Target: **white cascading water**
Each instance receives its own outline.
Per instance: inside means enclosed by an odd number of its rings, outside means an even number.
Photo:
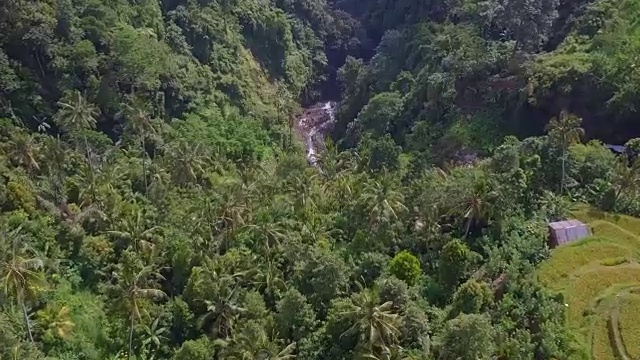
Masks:
[[[316,139],[317,135],[323,136],[335,122],[335,103],[330,101],[323,104],[315,105],[320,109],[324,111],[326,115],[324,120],[313,125],[309,130],[306,136],[307,160],[311,165],[315,166],[318,160],[317,156],[318,152],[316,140],[322,141],[324,139]],[[299,121],[303,123],[308,120],[308,118],[304,118]]]

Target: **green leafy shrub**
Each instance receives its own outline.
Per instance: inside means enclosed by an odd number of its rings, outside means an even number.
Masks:
[[[389,266],[389,270],[391,274],[404,281],[411,286],[415,285],[420,277],[421,273],[420,263],[418,259],[408,251],[404,250],[397,254],[395,256],[390,262]]]
[[[14,181],[9,181],[7,185],[7,201],[11,209],[21,209],[29,214],[33,214],[36,210],[36,200],[35,196],[29,188],[25,184]]]
[[[189,340],[184,343],[178,351],[174,354],[173,360],[209,360],[214,349],[213,343],[206,337],[202,337],[196,340]]]
[[[471,279],[460,286],[454,294],[450,316],[454,317],[461,313],[471,314],[472,313],[478,313],[492,302],[493,292],[487,283]]]

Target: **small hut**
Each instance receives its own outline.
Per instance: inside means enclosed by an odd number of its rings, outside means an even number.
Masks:
[[[576,219],[563,221],[548,223],[549,231],[549,247],[554,248],[565,243],[571,242],[582,239],[591,235],[588,226]]]
[[[605,147],[609,149],[611,151],[617,154],[621,154],[625,152],[625,146],[623,145],[616,145],[606,144]]]

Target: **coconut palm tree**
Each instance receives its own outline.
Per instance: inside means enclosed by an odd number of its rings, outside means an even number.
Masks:
[[[97,199],[97,185],[95,173],[89,165],[83,164],[76,169],[76,174],[70,178],[70,183],[78,190],[77,199],[81,206],[89,205],[95,203]]]
[[[389,360],[392,349],[397,346],[400,333],[401,317],[393,312],[393,302],[389,301],[379,305],[378,297],[374,290],[366,289],[360,293],[356,294],[352,297],[352,308],[342,315],[353,320],[353,325],[340,336],[357,333],[359,337],[359,351],[365,358]]]
[[[565,166],[566,160],[566,154],[570,146],[575,143],[580,142],[586,132],[580,127],[582,119],[563,110],[557,118],[555,117],[550,120],[546,127],[546,130],[549,136],[562,150],[562,176],[560,186],[560,194],[562,194],[564,190],[566,174]]]
[[[283,222],[277,219],[273,219],[271,215],[264,212],[262,214],[258,214],[259,217],[255,224],[251,224],[246,226],[252,233],[257,243],[262,243],[268,257],[271,253],[271,249],[275,246],[280,246],[282,239],[286,238],[286,230]]]
[[[17,164],[25,167],[31,173],[40,170],[40,166],[38,160],[40,147],[35,140],[35,134],[30,134],[19,132],[13,135],[8,145],[9,149],[8,155],[11,160]]]
[[[293,139],[293,135],[294,119],[291,115],[292,105],[294,102],[290,92],[287,88],[286,83],[279,79],[276,83],[276,89],[275,96],[276,94],[277,114],[277,123],[280,124],[284,123],[283,118],[287,118],[286,123],[288,130],[289,135],[287,140],[285,144],[284,144],[287,148],[291,148]]]
[[[119,281],[119,285],[123,294],[123,299],[129,314],[129,319],[130,323],[129,327],[128,350],[127,358],[129,359],[133,352],[133,338],[136,321],[142,321],[140,301],[144,299],[160,300],[167,296],[163,291],[152,287],[146,287],[149,282],[149,278],[153,276],[157,278],[163,278],[151,266],[147,266],[138,271],[132,271],[125,266],[123,270],[116,275]]]
[[[8,233],[0,233],[1,240],[0,243],[0,255],[2,260],[0,263],[0,280],[2,283],[2,291],[5,296],[13,296],[17,304],[21,308],[24,322],[29,340],[33,343],[33,337],[31,325],[27,311],[26,302],[34,298],[38,289],[45,285],[45,280],[42,270],[44,266],[44,261],[40,258],[31,256],[34,251],[30,251],[25,238],[20,235],[21,228]]]
[[[104,163],[96,179],[96,187],[100,195],[107,199],[118,195],[120,190],[125,189],[131,189],[131,183],[128,177],[128,170],[126,166],[116,163],[108,163]]]
[[[274,303],[280,293],[287,291],[287,286],[282,273],[275,262],[267,258],[266,261],[258,266],[258,270],[255,274],[253,282],[257,289],[265,294],[266,300]]]
[[[306,240],[313,244],[317,243],[321,241],[328,241],[329,239],[336,238],[342,235],[343,231],[340,229],[332,227],[327,225],[325,220],[320,216],[311,216],[305,221],[300,223],[301,227],[300,232],[303,240]]]
[[[97,124],[97,118],[100,113],[98,108],[91,103],[77,90],[67,98],[58,102],[59,110],[55,119],[58,125],[69,134],[76,134],[87,129],[94,129]],[[90,183],[94,183],[94,179],[95,175],[91,152],[85,132],[83,135],[84,150],[88,165],[88,178]],[[95,199],[95,193],[91,191],[91,197]],[[93,187],[89,188],[94,191]]]
[[[123,113],[127,120],[126,127],[127,130],[138,136],[141,153],[141,159],[144,183],[145,191],[145,196],[148,191],[148,187],[146,165],[147,152],[146,149],[146,143],[145,139],[151,134],[155,134],[155,129],[152,124],[150,115],[143,104],[141,104],[134,99],[129,103],[123,105],[124,108]]]
[[[232,342],[232,354],[225,356],[231,359],[244,360],[286,360],[295,359],[295,342],[283,347],[280,341],[271,339],[262,326],[247,326],[242,332],[235,337]]]
[[[106,231],[109,234],[126,241],[133,246],[136,251],[147,251],[153,248],[154,244],[150,241],[154,234],[159,228],[158,226],[147,226],[147,222],[144,215],[143,209],[138,207],[131,214],[127,214],[119,224],[119,230]]]
[[[239,286],[241,281],[250,275],[249,271],[244,271],[233,273],[225,273],[217,257],[213,259],[206,257],[203,264],[202,273],[203,276],[199,277],[197,284],[203,288],[207,287],[211,289],[210,294],[211,300],[205,298],[206,313],[199,318],[198,322],[199,328],[210,328],[211,335],[215,338],[219,338],[230,339],[236,318],[247,311],[238,305]]]
[[[398,220],[398,214],[408,210],[404,204],[404,197],[401,192],[397,191],[394,187],[391,181],[390,176],[384,175],[380,181],[373,179],[365,183],[363,192],[359,200],[368,213],[369,221],[370,226],[375,226],[381,223],[385,223],[394,220]]]
[[[75,326],[73,322],[70,318],[70,308],[66,306],[47,306],[47,307],[37,312],[37,322],[46,337],[56,337],[62,339],[67,339]]]
[[[77,132],[85,129],[94,128],[97,124],[96,118],[100,113],[98,109],[91,103],[78,91],[75,91],[68,99],[59,101],[58,105],[60,109],[57,115],[57,119],[58,125],[68,132]]]
[[[192,145],[185,141],[181,141],[169,148],[169,165],[174,181],[181,185],[185,185],[191,183],[195,183],[204,172],[205,161],[204,160],[204,154],[199,144]]]
[[[98,108],[91,103],[77,90],[68,98],[58,102],[59,110],[56,119],[57,124],[68,133],[77,133],[83,130],[96,128],[97,122],[96,118],[101,114]],[[90,167],[92,167],[91,162],[90,149],[87,140],[86,135],[83,135],[84,145],[86,154]]]
[[[315,186],[315,181],[316,175],[306,176],[304,174],[301,176],[294,175],[292,179],[287,184],[290,192],[294,198],[294,209],[297,214],[303,215],[308,214],[306,210],[315,206],[313,198],[313,193]]]
[[[454,211],[463,213],[465,221],[464,235],[466,238],[474,225],[488,220],[494,213],[494,209],[495,201],[498,195],[492,188],[490,183],[486,176],[476,173],[474,175],[473,182],[469,188],[463,189],[460,193],[464,196],[458,202]]]
[[[59,204],[66,203],[66,195],[64,189],[64,170],[63,165],[67,156],[67,150],[64,143],[59,136],[54,137],[50,136],[46,138],[45,145],[45,150],[48,160],[47,164],[49,179],[51,184],[52,198],[55,204]]]
[[[234,189],[225,189],[219,193],[223,203],[216,209],[216,214],[218,221],[216,225],[217,231],[223,233],[226,240],[234,234],[237,228],[245,225],[248,219],[250,210],[246,203],[244,193],[241,189],[236,188]]]
[[[237,304],[239,289],[238,287],[221,287],[214,301],[205,300],[206,308],[206,313],[200,317],[198,323],[200,328],[204,327],[208,324],[212,322],[211,327],[211,333],[214,338],[220,337],[227,340],[231,337],[236,319],[248,310]]]

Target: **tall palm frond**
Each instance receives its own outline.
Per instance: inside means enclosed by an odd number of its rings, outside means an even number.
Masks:
[[[340,336],[355,333],[359,335],[359,346],[364,357],[375,358],[388,359],[392,348],[397,347],[400,332],[399,327],[401,323],[401,319],[400,315],[393,313],[393,302],[389,301],[379,305],[376,293],[372,290],[367,289],[362,292],[352,297],[352,309],[344,313],[343,316],[354,320],[353,325]]]
[[[76,91],[68,98],[58,102],[59,110],[56,119],[59,125],[67,132],[76,132],[85,129],[92,129],[98,124],[96,119],[100,114],[99,109],[89,102],[87,100],[79,91]]]
[[[40,166],[38,161],[39,155],[40,147],[35,140],[35,134],[29,134],[18,132],[10,139],[8,146],[9,150],[8,155],[11,160],[17,164],[25,167],[28,171],[33,172],[40,170]]]

